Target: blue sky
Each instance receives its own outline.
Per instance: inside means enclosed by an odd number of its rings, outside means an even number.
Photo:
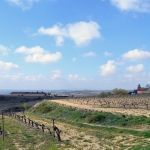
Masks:
[[[77,1],[69,0],[1,0],[0,3],[0,36],[0,89],[74,89],[98,89],[102,90],[106,89],[121,88],[131,89],[136,87],[139,82],[144,86],[150,82],[150,69],[149,65],[150,61],[150,33],[149,29],[150,25],[150,0],[75,0]]]

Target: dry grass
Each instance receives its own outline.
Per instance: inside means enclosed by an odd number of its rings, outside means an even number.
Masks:
[[[68,106],[75,107],[81,109],[85,109],[93,111],[105,112],[118,113],[124,114],[127,115],[139,116],[143,116],[150,117],[150,110],[140,109],[132,109],[116,108],[102,108],[97,106],[97,107],[92,105],[88,105],[82,104],[83,105],[75,103],[74,103],[70,100],[63,99],[61,100],[50,100],[50,102],[58,103],[59,104]]]

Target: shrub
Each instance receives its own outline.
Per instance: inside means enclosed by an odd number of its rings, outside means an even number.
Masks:
[[[117,88],[113,90],[112,93],[117,96],[121,96],[129,94],[128,93],[128,91],[124,89],[117,89]]]

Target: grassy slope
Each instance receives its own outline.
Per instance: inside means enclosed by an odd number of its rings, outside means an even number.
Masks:
[[[140,143],[140,138],[150,139],[150,130],[144,130],[140,131],[135,129],[134,127],[139,126],[145,127],[150,126],[150,118],[149,118],[142,116],[137,117],[121,115],[115,115],[111,113],[97,112],[87,112],[79,110],[75,110],[77,109],[61,106],[57,104],[47,102],[43,102],[45,103],[42,103],[38,106],[30,111],[30,114],[35,115],[42,119],[43,118],[47,118],[48,120],[53,117],[62,122],[72,124],[79,127],[84,130],[89,130],[89,133],[94,135],[98,137],[100,139],[103,137],[109,139],[113,138],[120,135],[122,136],[127,135],[131,136],[130,135],[138,137],[136,146],[133,146],[132,149],[138,150],[149,150],[150,144],[142,142],[142,140]],[[91,126],[87,124],[83,124],[85,123],[90,123],[98,125],[104,125],[102,126]],[[111,127],[114,126],[116,127]]]
[[[5,142],[3,144],[2,137],[0,137],[0,150],[16,150],[20,149],[31,150],[36,150],[34,149],[41,150],[55,150],[57,149],[55,145],[54,141],[49,135],[45,135],[39,131],[33,130],[35,129],[30,129],[30,128],[25,126],[19,122],[13,119],[7,118],[5,118],[5,130],[7,134],[5,138]],[[1,121],[0,123],[1,125]]]
[[[96,112],[87,112],[67,107],[61,106],[57,104],[45,102],[34,108],[30,109],[27,114],[35,120],[38,120],[46,122],[50,124],[50,118],[55,118],[67,128],[68,132],[71,132],[67,126],[69,125],[70,129],[75,128],[79,133],[85,133],[85,135],[89,135],[94,136],[99,139],[99,144],[108,149],[114,144],[114,145],[118,146],[122,150],[126,148],[134,150],[149,150],[150,144],[149,145],[150,135],[150,130],[144,130],[140,131],[133,127],[141,126],[145,127],[150,126],[150,118],[145,117],[141,116],[142,117],[136,117],[121,115],[115,115],[110,113]],[[5,121],[6,131],[10,134],[6,136],[5,144],[3,145],[1,136],[0,139],[0,150],[3,149],[18,150],[19,148],[33,150],[35,149],[40,150],[52,150],[59,149],[64,150],[68,147],[74,146],[70,142],[75,139],[68,139],[71,141],[64,141],[60,148],[57,144],[57,149],[55,142],[49,136],[45,135],[38,131],[29,128],[25,126],[14,120],[7,118]],[[76,141],[77,142],[81,143],[81,140],[87,144],[88,140],[83,137],[79,134]],[[119,136],[120,140],[117,139]],[[90,125],[92,122],[92,126]],[[96,126],[101,125],[103,126]]]
[[[52,116],[62,121],[76,122],[85,123],[89,123],[113,126],[128,127],[133,127],[141,125],[150,126],[150,116],[149,118],[144,116],[129,116],[118,114],[118,115],[110,113],[104,112],[87,112],[83,110],[78,110],[74,108],[71,108],[67,107],[52,103],[46,102],[44,102],[34,109],[32,109],[32,112],[36,114],[41,114],[47,116]]]

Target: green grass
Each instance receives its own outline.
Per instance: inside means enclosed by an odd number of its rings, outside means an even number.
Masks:
[[[104,112],[87,112],[83,110],[76,110],[78,109],[63,106],[53,103],[48,102],[44,102],[37,106],[38,107],[30,108],[29,111],[25,113],[33,119],[40,120],[51,124],[50,121],[51,118],[56,118],[57,123],[59,121],[67,125],[67,124],[72,125],[72,127],[76,129],[80,132],[84,132],[87,135],[92,135],[98,138],[100,142],[105,142],[101,139],[106,139],[106,144],[109,140],[111,147],[111,142],[114,138],[119,136],[126,137],[132,135],[135,139],[134,143],[138,143],[133,146],[131,146],[131,150],[149,150],[150,144],[147,142],[150,137],[150,130],[143,131],[139,131],[134,128],[134,126],[144,125],[149,127],[150,123],[150,118],[142,116],[137,117],[135,116],[128,116],[119,114],[115,114]],[[6,131],[10,134],[8,134],[5,139],[5,143],[2,142],[2,138],[0,136],[0,150],[3,149],[17,150],[16,143],[21,148],[25,148],[28,150],[55,150],[59,149],[64,150],[72,146],[70,142],[64,141],[63,146],[64,147],[60,147],[52,137],[34,129],[27,127],[13,119],[7,118],[5,120]],[[127,148],[127,145],[122,145],[122,149]],[[91,142],[86,139],[83,139],[84,142]],[[77,137],[79,140],[85,137]],[[142,138],[145,141],[141,141]],[[130,142],[131,145],[134,142]],[[91,126],[91,124],[94,125],[96,126]],[[119,145],[121,148],[121,143]],[[36,147],[38,144],[38,148]]]
[[[30,113],[41,117],[42,118],[48,118],[46,119],[55,118],[60,121],[65,122],[66,122],[84,129],[84,128],[95,129],[96,131],[96,136],[100,136],[104,132],[104,135],[102,136],[111,135],[130,134],[136,136],[148,138],[150,138],[150,130],[143,131],[139,131],[134,129],[134,126],[139,125],[150,125],[150,118],[143,116],[127,116],[119,114],[118,115],[110,113],[104,112],[87,112],[83,110],[78,110],[74,108],[67,107],[53,103],[45,102],[44,102],[32,109],[30,109]],[[101,126],[92,126],[89,124],[83,124],[85,123],[91,123],[97,125],[103,125]],[[97,130],[102,131],[104,131],[102,132],[97,132]]]
[[[28,150],[57,150],[56,144],[54,140],[51,136],[41,133],[43,132],[37,131],[35,130],[25,126],[17,121],[13,119],[7,118],[5,118],[5,128],[6,134],[4,143],[1,136],[0,139],[0,150],[7,150],[5,149],[13,150],[17,150],[20,148],[25,148]],[[1,121],[0,123],[1,125]]]
[[[71,120],[73,119],[70,119],[70,121],[67,120],[67,118],[60,118],[61,122],[66,124],[66,127],[68,123],[76,127],[78,127],[79,132],[85,132],[86,135],[92,135],[98,138],[100,142],[100,146],[103,142],[104,143],[108,146],[112,146],[112,142],[110,141],[113,141],[115,137],[119,137],[119,136],[128,138],[130,136],[135,138],[133,139],[135,140],[131,141],[126,140],[128,144],[129,145],[123,145],[120,143],[116,143],[122,150],[127,148],[133,150],[149,150],[150,144],[148,140],[150,137],[150,131],[141,131],[135,130],[131,128],[119,128],[118,126],[114,127],[110,126],[92,126],[88,124],[84,124],[83,122],[76,122]],[[42,120],[45,122],[49,122],[51,117],[52,119],[53,117],[54,111],[52,108],[50,112],[42,114],[39,110],[43,109],[41,108],[43,104],[39,107],[37,107],[37,109],[32,110],[28,115],[38,120]],[[57,111],[62,108],[64,108],[64,107],[57,105],[54,104],[55,109],[57,109]],[[86,139],[84,141],[83,137],[78,137],[80,141],[82,138],[83,142],[87,142]],[[66,112],[66,111],[68,108],[65,107],[65,111]],[[59,112],[57,112],[57,115],[59,115]],[[106,141],[103,141],[103,139],[106,139]],[[63,112],[64,110],[62,111],[61,109],[61,112]],[[73,111],[77,111],[79,110],[75,110]],[[57,121],[58,123],[58,119],[56,119]],[[79,119],[80,121],[82,120],[80,119]],[[45,107],[45,102],[44,105]],[[68,109],[70,110],[70,108]],[[68,113],[70,113],[69,111]],[[75,116],[77,116],[76,114]],[[68,117],[70,118],[72,117]],[[142,139],[144,140],[141,140]],[[107,142],[109,143],[106,143]],[[135,145],[132,145],[133,144]]]
[[[129,150],[150,150],[150,144],[146,146],[138,145],[133,147]]]
[[[133,127],[137,125],[150,125],[150,116],[149,118],[144,116],[128,116],[120,114],[114,114],[106,112],[87,112],[83,110],[76,110],[78,109],[63,106],[52,103],[47,102],[43,102],[37,107],[33,109],[30,109],[31,112],[41,115],[40,114],[47,116],[56,118],[63,121],[78,122],[90,123],[95,124],[107,125],[112,126],[129,127]]]

